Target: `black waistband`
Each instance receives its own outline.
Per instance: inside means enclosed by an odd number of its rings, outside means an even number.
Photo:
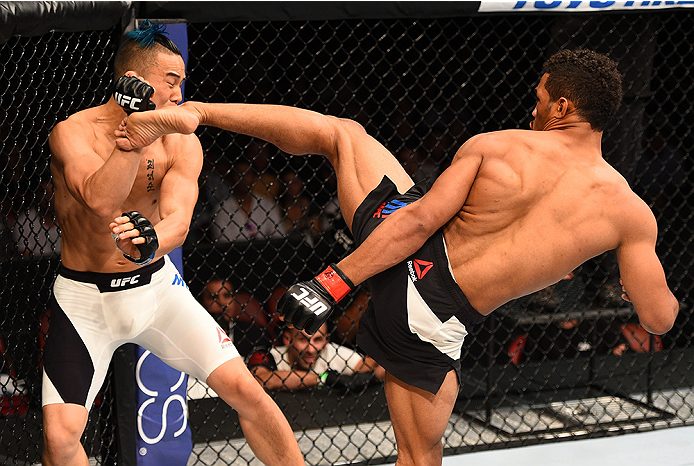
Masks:
[[[95,284],[101,292],[109,292],[126,290],[151,283],[152,275],[163,268],[165,264],[165,258],[160,259],[139,269],[128,272],[104,273],[75,271],[65,267],[61,264],[59,270],[59,275],[71,280],[88,283]]]

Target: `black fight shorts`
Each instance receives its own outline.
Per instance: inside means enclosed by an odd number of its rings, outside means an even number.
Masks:
[[[357,340],[358,346],[394,376],[408,384],[435,394],[441,386],[447,373],[455,369],[460,381],[461,375],[460,359],[462,343],[471,326],[482,321],[484,317],[472,307],[454,279],[449,264],[443,232],[439,230],[417,252],[401,263],[367,280],[367,285],[371,291],[373,306],[369,306],[360,321]],[[386,217],[400,208],[422,197],[426,190],[425,184],[417,184],[403,194],[399,194],[393,182],[385,176],[381,183],[366,198],[354,214],[353,231],[357,244],[361,244]]]

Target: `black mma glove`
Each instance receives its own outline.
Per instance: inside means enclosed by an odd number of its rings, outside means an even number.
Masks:
[[[353,287],[351,281],[339,270],[335,264],[332,264],[320,274],[309,281],[292,285],[279,300],[277,308],[280,314],[284,316],[286,322],[291,324],[296,328],[310,334],[314,334],[329,317],[336,303],[349,293]]]
[[[351,391],[356,392],[360,392],[370,385],[378,380],[372,372],[356,373],[349,375],[342,375],[333,370],[329,370],[318,375],[319,379],[318,387],[321,388],[325,387],[334,389],[344,394]]]
[[[157,235],[152,223],[143,215],[136,211],[122,213],[123,217],[128,217],[129,220],[139,232],[139,236],[145,239],[144,243],[135,245],[140,252],[140,258],[135,258],[123,252],[125,258],[140,266],[144,266],[152,261],[159,246]],[[119,240],[116,235],[114,238],[117,244]]]
[[[154,88],[148,84],[135,77],[125,76],[121,76],[115,84],[114,97],[117,103],[129,114],[135,111],[155,110],[156,106],[153,102],[149,100],[151,96],[154,92]]]

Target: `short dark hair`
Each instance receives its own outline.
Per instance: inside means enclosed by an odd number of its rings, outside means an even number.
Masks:
[[[131,70],[141,73],[145,73],[149,66],[153,63],[155,54],[164,50],[176,55],[181,56],[181,52],[176,45],[168,36],[165,30],[165,26],[157,23],[152,23],[148,20],[144,20],[140,24],[137,30],[132,31],[126,35],[116,54],[114,65],[114,78],[118,78],[123,75],[126,71]]]
[[[622,98],[622,77],[615,62],[606,56],[587,49],[560,50],[548,59],[543,66],[543,73],[548,74],[545,86],[553,103],[562,96],[573,102],[576,107],[577,114],[590,123],[592,130],[604,131],[611,119],[616,113],[620,106]]]

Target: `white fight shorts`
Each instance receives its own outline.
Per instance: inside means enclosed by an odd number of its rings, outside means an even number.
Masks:
[[[170,366],[205,381],[212,371],[228,360],[240,356],[234,345],[211,316],[194,298],[171,260],[166,257],[132,272],[109,274],[74,271],[61,267],[54,284],[50,306],[51,316],[44,356],[42,405],[57,403],[75,403],[90,408],[103,383],[114,351],[124,343],[135,343],[149,350]]]

